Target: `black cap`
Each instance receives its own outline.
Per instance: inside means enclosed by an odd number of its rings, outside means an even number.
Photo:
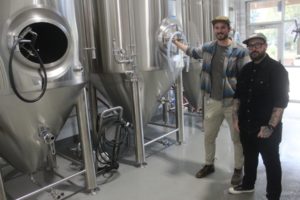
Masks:
[[[255,39],[262,39],[266,44],[267,40],[266,36],[262,33],[253,33],[253,34],[249,36],[246,40],[243,41],[243,43],[247,45],[248,44],[250,40]]]
[[[230,21],[228,17],[224,16],[218,16],[216,17],[210,22],[214,25],[219,22],[222,22],[228,25],[229,27],[230,25]]]

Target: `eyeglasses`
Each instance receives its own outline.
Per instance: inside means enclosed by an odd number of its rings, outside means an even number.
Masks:
[[[264,45],[266,43],[253,43],[255,44],[251,44],[247,45],[247,47],[248,49],[261,48],[263,44]]]

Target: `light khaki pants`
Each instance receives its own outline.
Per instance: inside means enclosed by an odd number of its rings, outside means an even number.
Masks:
[[[234,165],[236,169],[241,169],[243,166],[244,160],[242,147],[240,139],[239,133],[235,132],[232,125],[232,106],[223,107],[222,101],[217,101],[210,98],[204,98],[204,121],[205,143],[205,150],[206,164],[213,164],[214,162],[216,147],[216,140],[221,125],[224,119],[225,118],[230,128],[231,137],[234,147],[234,161],[235,161]]]

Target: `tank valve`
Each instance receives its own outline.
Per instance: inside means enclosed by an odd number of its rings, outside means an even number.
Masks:
[[[49,128],[44,127],[40,127],[39,130],[39,135],[44,141],[44,143],[48,145],[48,149],[47,162],[46,170],[50,170],[49,171],[57,167],[56,157],[55,140],[55,136],[51,133]]]
[[[40,134],[39,132],[40,137],[42,137],[44,141],[48,146],[49,144],[51,154],[54,155],[56,154],[55,146],[54,141],[55,143],[55,136],[50,132],[49,128],[42,127],[41,129],[40,127]]]
[[[116,41],[117,40],[113,39],[113,55],[116,62],[120,64],[128,64],[133,63],[133,55],[132,55],[129,53],[127,52],[129,51],[118,47],[117,48]]]

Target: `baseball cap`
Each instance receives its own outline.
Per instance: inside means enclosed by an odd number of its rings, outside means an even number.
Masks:
[[[228,17],[224,16],[218,16],[214,18],[211,22],[214,26],[217,22],[222,22],[228,24],[226,25],[230,26],[230,21]]]
[[[255,39],[262,39],[266,44],[267,40],[266,36],[262,33],[254,33],[250,35],[247,39],[242,42],[247,45],[250,40]]]

